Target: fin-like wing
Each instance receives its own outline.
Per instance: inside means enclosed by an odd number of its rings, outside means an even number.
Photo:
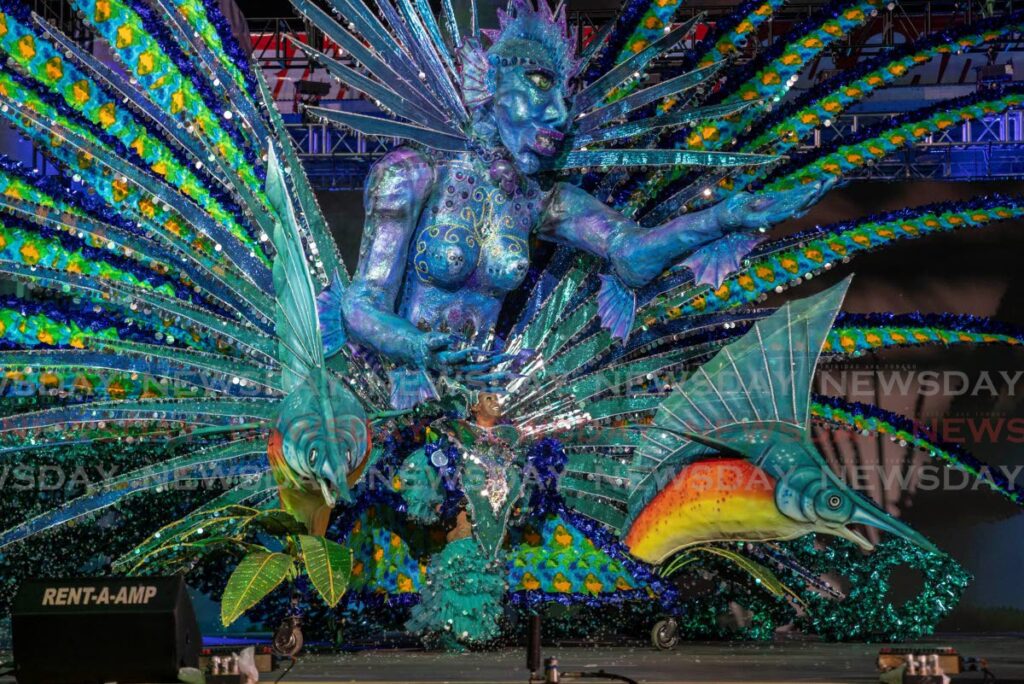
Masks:
[[[277,299],[275,317],[279,349],[279,358],[284,372],[283,385],[286,391],[290,390],[316,369],[324,369],[324,352],[317,313],[316,294],[297,227],[297,222],[288,192],[283,170],[272,145],[269,151],[266,191],[268,198],[278,217],[273,236],[274,245],[277,251],[273,264],[273,279]]]

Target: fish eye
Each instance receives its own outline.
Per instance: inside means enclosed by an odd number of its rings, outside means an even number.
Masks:
[[[543,91],[547,91],[551,89],[554,83],[550,74],[542,71],[531,71],[526,74],[527,78],[539,89]]]
[[[837,509],[842,505],[842,499],[838,494],[834,494],[829,496],[827,500],[827,504],[831,509]]]
[[[318,449],[314,447],[310,450],[308,459],[310,464],[315,464],[318,456]]]

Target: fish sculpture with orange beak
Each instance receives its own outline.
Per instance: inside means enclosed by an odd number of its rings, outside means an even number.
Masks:
[[[636,558],[659,565],[687,546],[709,542],[787,540],[813,532],[843,537],[868,550],[873,545],[850,524],[868,525],[899,536],[930,550],[935,548],[926,538],[882,511],[842,482],[830,469],[810,440],[810,386],[818,358],[849,284],[849,279],[816,296],[786,304],[699,368],[659,406],[652,425],[640,426],[643,439],[629,467],[629,478],[595,478],[611,485],[601,492],[606,510],[593,516],[618,525],[624,543]]]
[[[273,279],[276,296],[275,329],[282,370],[281,385],[288,393],[281,403],[268,443],[268,457],[283,507],[305,524],[312,534],[323,535],[331,512],[338,501],[351,501],[349,490],[365,469],[370,452],[371,430],[361,403],[326,366],[323,337],[318,318],[316,294],[298,231],[298,223],[286,189],[286,178],[271,146],[268,162],[266,193],[275,212]]]

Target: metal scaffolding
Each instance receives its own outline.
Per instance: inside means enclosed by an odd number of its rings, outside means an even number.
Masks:
[[[932,134],[914,146],[899,151],[880,162],[863,167],[851,176],[855,178],[886,179],[982,180],[991,179],[1024,179],[1024,110],[1013,110],[1000,115],[963,123]],[[819,129],[803,149],[811,149],[826,144],[841,143],[844,138],[852,138],[867,127],[883,125],[895,115],[887,113],[841,115],[827,127]]]
[[[850,177],[877,179],[905,179],[909,178],[947,180],[1024,179],[1024,110],[1013,110],[1002,115],[960,124],[929,136],[918,144],[896,153],[881,162],[863,167]],[[396,139],[381,140],[332,128],[324,124],[293,124],[288,127],[297,145],[313,186],[323,190],[359,190],[371,163],[401,142]],[[806,151],[854,137],[866,128],[884,123],[896,115],[892,113],[845,114],[815,133],[801,149]]]

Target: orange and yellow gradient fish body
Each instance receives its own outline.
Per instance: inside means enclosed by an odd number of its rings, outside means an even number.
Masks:
[[[683,547],[703,542],[736,540],[755,541],[793,538],[807,531],[806,526],[782,514],[775,503],[776,480],[756,466],[743,459],[731,458],[715,458],[697,462],[684,468],[644,508],[630,527],[624,541],[632,554],[639,559],[652,564],[659,564]]]

